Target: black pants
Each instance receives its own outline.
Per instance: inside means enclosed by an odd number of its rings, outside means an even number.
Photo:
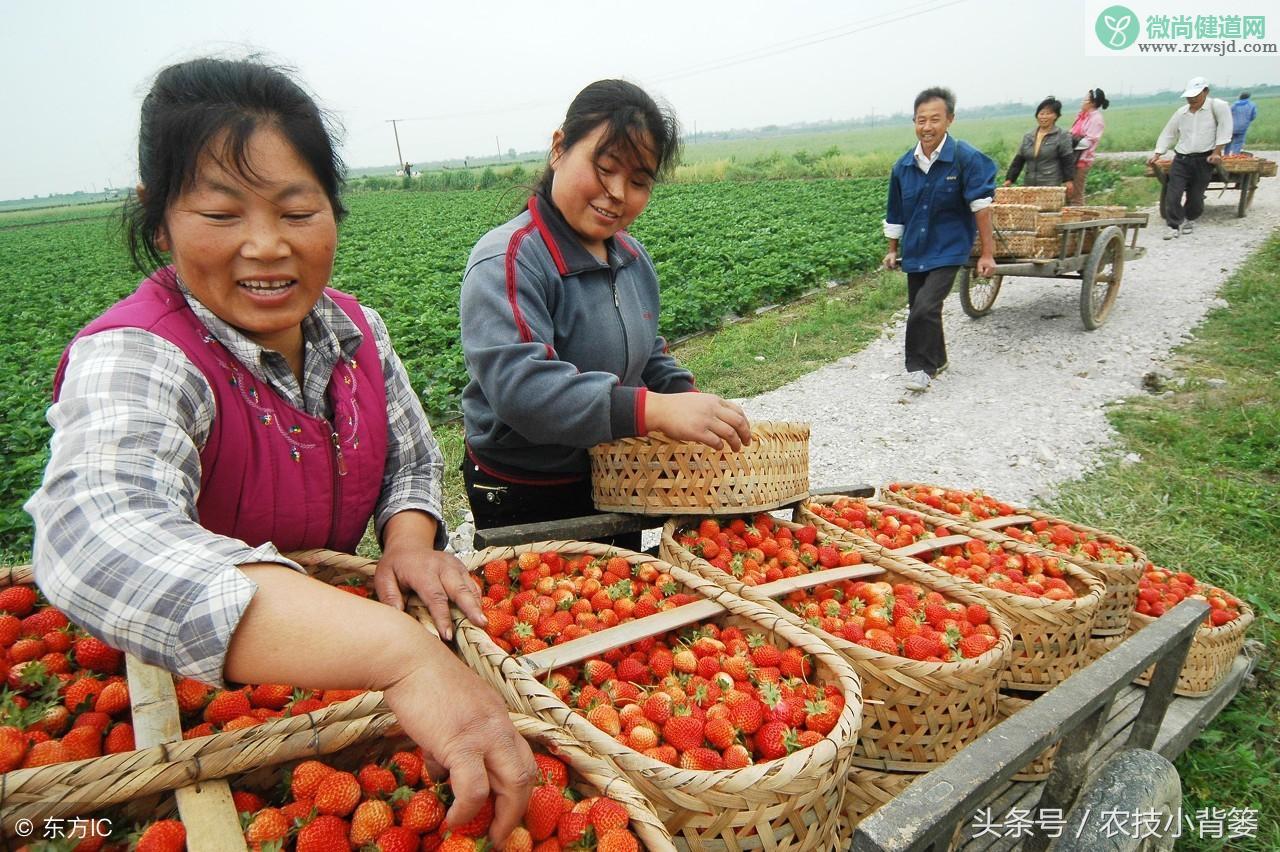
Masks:
[[[569,484],[533,485],[513,483],[487,474],[465,456],[461,466],[468,499],[477,529],[528,524],[600,514],[594,507],[589,477]],[[639,551],[642,541],[640,531],[594,540],[610,546]]]
[[[1205,193],[1213,173],[1213,166],[1208,161],[1208,153],[1192,155],[1176,154],[1170,169],[1164,197],[1164,212],[1167,224],[1175,229],[1186,221],[1194,221],[1200,217],[1204,208]]]
[[[905,363],[907,372],[925,371],[931,378],[947,360],[942,318],[942,306],[953,286],[959,266],[948,266],[908,275],[909,312],[906,326]]]

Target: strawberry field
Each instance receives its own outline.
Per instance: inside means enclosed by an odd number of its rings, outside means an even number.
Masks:
[[[886,182],[881,180],[816,180],[662,186],[633,230],[654,256],[663,286],[662,332],[673,338],[718,325],[726,316],[787,299],[830,279],[844,279],[876,265],[883,245],[879,228]],[[129,266],[115,218],[102,218],[0,229],[0,283],[8,297],[8,325],[0,349],[6,367],[0,382],[0,549],[20,560],[29,545],[29,520],[20,505],[39,482],[50,434],[44,420],[54,368],[65,344],[80,327],[134,287],[139,276]],[[487,230],[511,217],[523,203],[518,191],[498,190],[485,192],[357,193],[348,198],[352,216],[343,224],[334,282],[381,312],[423,400],[435,417],[456,413],[458,395],[466,379],[458,338],[457,302],[462,272],[472,244]]]

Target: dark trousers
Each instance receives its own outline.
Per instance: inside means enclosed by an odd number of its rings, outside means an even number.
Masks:
[[[593,506],[590,478],[566,484],[536,485],[515,483],[487,474],[468,458],[464,458],[461,466],[468,499],[477,529],[528,524],[600,514]],[[642,542],[641,533],[635,532],[599,539],[600,543],[639,552]]]
[[[932,377],[947,360],[942,317],[943,304],[953,286],[959,266],[946,266],[924,272],[908,274],[909,313],[906,326],[905,363],[907,372],[923,371]]]
[[[1176,154],[1171,166],[1164,198],[1164,211],[1167,224],[1171,227],[1177,228],[1186,221],[1195,221],[1203,214],[1205,193],[1213,173],[1213,167],[1208,161],[1206,153],[1191,155]]]

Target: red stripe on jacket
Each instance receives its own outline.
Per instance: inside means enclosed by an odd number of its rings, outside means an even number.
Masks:
[[[533,335],[519,308],[517,296],[517,256],[522,241],[537,227],[533,222],[523,228],[516,231],[510,239],[505,257],[506,290],[516,327],[522,341],[527,343],[533,341]],[[549,354],[553,354],[549,348]]]

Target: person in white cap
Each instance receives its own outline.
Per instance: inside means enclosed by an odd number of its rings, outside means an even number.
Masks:
[[[1182,95],[1188,103],[1176,110],[1161,133],[1148,163],[1153,164],[1171,147],[1175,153],[1164,195],[1163,212],[1168,228],[1163,239],[1171,239],[1192,230],[1194,221],[1203,213],[1205,192],[1212,175],[1213,166],[1221,161],[1224,146],[1232,140],[1233,123],[1231,109],[1224,100],[1209,97],[1209,84],[1204,77],[1195,77],[1189,81]]]

